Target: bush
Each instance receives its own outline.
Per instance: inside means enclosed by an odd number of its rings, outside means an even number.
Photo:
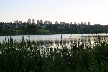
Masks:
[[[8,40],[8,42],[5,41],[2,45],[0,42],[0,71],[3,72],[107,72],[108,70],[108,44],[104,42],[102,43],[97,43],[100,45],[96,45],[92,50],[92,48],[88,48],[84,49],[80,47],[72,46],[71,49],[68,49],[66,46],[61,49],[55,48],[38,48],[39,44],[39,42],[32,41],[28,40],[24,40],[24,38],[22,38],[22,41],[18,43],[15,41],[10,37]],[[72,49],[75,48],[77,49]]]

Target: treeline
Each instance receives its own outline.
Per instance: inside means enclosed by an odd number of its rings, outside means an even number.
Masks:
[[[35,24],[21,23],[23,24],[8,23],[0,23],[0,35],[19,35],[24,34],[28,35],[33,34],[31,35],[36,34],[84,34],[99,33],[107,33],[108,31],[108,25],[81,25],[69,24],[71,25],[67,24],[63,25],[57,24],[38,24],[40,25]]]
[[[37,34],[41,34],[39,35],[44,34],[50,34],[50,31],[47,29],[43,29],[37,25],[35,24],[29,24],[25,23],[21,24],[7,23],[9,24],[0,24],[0,35],[22,35],[23,34],[30,35],[33,34],[31,35]]]

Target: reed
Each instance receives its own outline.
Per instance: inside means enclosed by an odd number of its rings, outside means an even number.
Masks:
[[[16,42],[18,41],[12,39],[11,37],[7,39],[2,43],[0,43],[0,72],[107,72],[108,70],[108,45],[107,40],[101,40],[100,36],[99,39],[93,43],[95,45],[92,47],[90,46],[81,42],[76,41],[72,42],[72,40],[70,40],[71,44],[70,48],[66,47],[68,46],[63,46],[66,41],[63,41],[61,35],[61,41],[57,41],[57,45],[59,42],[62,48],[54,47],[55,48],[50,47],[46,47],[46,46],[43,47],[40,45],[44,45],[44,43],[43,41],[35,41],[25,40],[23,36],[22,39],[20,42]],[[49,41],[45,43],[46,45],[48,42],[52,44],[54,43]]]

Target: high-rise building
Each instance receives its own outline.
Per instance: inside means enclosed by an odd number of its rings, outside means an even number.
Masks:
[[[19,21],[19,24],[22,24],[22,21]]]
[[[60,22],[61,25],[65,25],[65,22]]]
[[[16,24],[18,24],[19,23],[17,19],[16,21],[13,22]]]
[[[86,25],[86,22],[84,22],[84,25]]]
[[[81,25],[83,25],[83,22],[81,22]]]
[[[50,24],[50,21],[46,22],[49,24]]]
[[[52,24],[52,22],[49,23]]]
[[[43,20],[37,20],[37,24],[43,24]]]
[[[48,24],[48,23],[47,19],[44,23],[44,24]]]
[[[77,24],[75,21],[74,24]]]
[[[33,18],[32,20],[32,24],[35,24],[35,20]]]
[[[41,21],[37,20],[37,24],[41,23],[39,22]]]
[[[72,22],[69,23],[72,24]]]
[[[52,24],[52,22],[46,20],[44,23],[45,24]]]
[[[90,22],[88,22],[88,25],[90,25]]]
[[[29,17],[28,22],[30,25],[31,23],[31,19]]]
[[[80,23],[77,24],[80,25]]]
[[[56,20],[55,24],[59,24]]]
[[[38,23],[43,24],[43,20],[39,20],[41,21]]]

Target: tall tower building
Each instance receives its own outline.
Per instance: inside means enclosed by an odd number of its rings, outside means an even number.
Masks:
[[[37,24],[41,23],[39,22],[41,21],[37,20]]]
[[[43,24],[43,20],[40,20],[40,24]]]
[[[33,18],[32,20],[32,24],[35,24],[35,20]]]
[[[29,17],[28,22],[30,25],[31,23],[31,19]]]
[[[77,24],[75,21],[74,24]]]
[[[19,24],[22,24],[22,21],[19,21]]]
[[[86,22],[84,22],[84,25],[86,25]]]
[[[19,23],[17,19],[16,21],[13,22],[16,24],[18,24]]]
[[[88,25],[90,25],[90,22],[88,22]]]
[[[72,24],[72,22],[69,23]]]
[[[47,19],[44,23],[44,24],[48,24],[48,23]]]
[[[55,24],[59,24],[56,20]]]
[[[83,25],[83,22],[81,22],[81,25]]]

